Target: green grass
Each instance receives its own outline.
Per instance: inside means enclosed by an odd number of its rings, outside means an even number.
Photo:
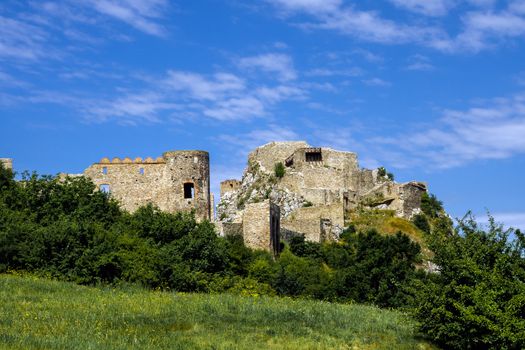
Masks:
[[[326,302],[264,297],[245,297],[230,295],[186,294],[147,291],[139,289],[116,289],[79,286],[71,283],[52,281],[30,276],[0,275],[0,349],[251,349],[433,349],[430,345],[416,336],[414,322],[403,313],[379,309],[372,306],[331,304]]]

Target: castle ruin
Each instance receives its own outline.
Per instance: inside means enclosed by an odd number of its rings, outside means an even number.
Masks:
[[[307,240],[318,242],[336,240],[344,228],[350,212],[360,207],[393,210],[397,216],[409,219],[420,210],[422,192],[426,192],[426,185],[420,182],[396,183],[383,174],[378,169],[372,170],[359,168],[356,153],[338,151],[328,148],[313,147],[300,140],[299,142],[273,142],[260,147],[251,152],[248,158],[248,165],[241,181],[229,180],[221,185],[221,200],[217,208],[219,230],[224,234],[242,234],[246,245],[254,248],[270,250],[275,249],[269,238],[276,235],[275,228],[266,224],[266,218],[273,218],[272,207],[280,207],[280,223],[278,235],[285,239],[295,235],[304,235]],[[280,178],[274,168],[280,162],[284,167],[285,171]],[[254,227],[252,223],[255,217],[263,218],[265,223]]]
[[[211,209],[209,157],[208,151],[170,151],[163,153],[162,157],[141,159],[119,158],[103,158],[100,162],[93,164],[85,170],[83,174],[91,179],[100,190],[111,193],[111,196],[118,200],[123,208],[129,211],[133,211],[148,203],[154,204],[160,209],[167,212],[188,211],[194,211],[197,219],[202,220],[211,220]]]
[[[185,151],[168,151],[156,159],[150,158],[103,158],[100,162],[92,164],[81,174],[91,179],[99,190],[110,193],[121,205],[123,209],[132,212],[149,202],[166,212],[193,211],[198,221],[214,219],[220,235],[240,235],[248,247],[267,250],[275,254],[279,252],[281,240],[287,240],[293,236],[302,235],[311,242],[336,241],[349,221],[352,212],[361,208],[391,210],[396,216],[408,219],[420,212],[422,194],[427,191],[426,183],[416,182],[398,183],[389,178],[384,171],[359,168],[356,153],[339,151],[323,147],[313,147],[302,141],[288,142],[272,142],[257,148],[249,154],[247,167],[241,180],[231,179],[223,181],[220,186],[221,197],[215,218],[213,196],[210,192],[209,152],[195,150]],[[12,158],[0,158],[0,162],[7,168],[12,169]],[[276,171],[277,164],[281,171]]]

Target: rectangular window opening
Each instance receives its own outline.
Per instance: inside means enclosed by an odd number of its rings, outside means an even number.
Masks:
[[[142,175],[144,175],[144,168],[140,168],[139,170],[139,174]]]
[[[186,199],[190,199],[194,198],[195,192],[194,184],[192,183],[184,183],[184,198]]]
[[[109,184],[101,184],[99,188],[100,188],[100,191],[108,194],[110,193],[110,188]]]
[[[107,174],[107,167],[103,167],[102,169],[102,173],[105,174]]]
[[[320,152],[308,152],[305,154],[306,158],[306,162],[321,162],[322,160],[322,153]]]

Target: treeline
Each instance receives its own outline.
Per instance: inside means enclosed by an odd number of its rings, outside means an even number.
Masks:
[[[149,288],[189,292],[226,292],[250,295],[277,295],[313,298],[330,301],[367,303],[410,310],[421,323],[421,330],[437,343],[448,348],[525,348],[525,292],[524,237],[519,231],[505,231],[493,223],[487,232],[479,228],[473,220],[465,220],[455,227],[443,211],[441,203],[433,196],[423,197],[423,213],[414,218],[414,223],[424,231],[429,245],[435,253],[434,261],[439,272],[430,274],[418,267],[421,262],[420,246],[403,233],[387,236],[374,231],[358,232],[351,227],[344,232],[339,242],[322,244],[308,242],[300,237],[294,238],[276,259],[266,252],[250,250],[244,246],[241,237],[219,237],[210,222],[197,223],[192,214],[162,212],[151,206],[145,206],[131,214],[121,210],[116,202],[104,193],[95,190],[94,184],[84,177],[60,179],[25,173],[22,181],[14,181],[13,172],[0,166],[0,272],[24,271],[83,284],[139,284]]]

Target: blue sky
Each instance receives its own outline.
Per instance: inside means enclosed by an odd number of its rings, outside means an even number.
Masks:
[[[525,83],[525,1],[467,0],[372,0],[354,1],[332,0],[231,0],[185,1],[145,0],[23,1],[1,0],[0,5],[0,157],[14,157],[16,170],[35,170],[40,173],[79,172],[103,157],[155,157],[170,149],[202,149],[211,152],[213,191],[217,193],[219,180],[240,177],[250,149],[273,140],[307,140],[310,144],[357,152],[362,166],[371,168],[383,165],[395,174],[398,181],[425,180],[452,216],[458,217],[471,210],[482,219],[487,210],[509,225],[525,228]]]

